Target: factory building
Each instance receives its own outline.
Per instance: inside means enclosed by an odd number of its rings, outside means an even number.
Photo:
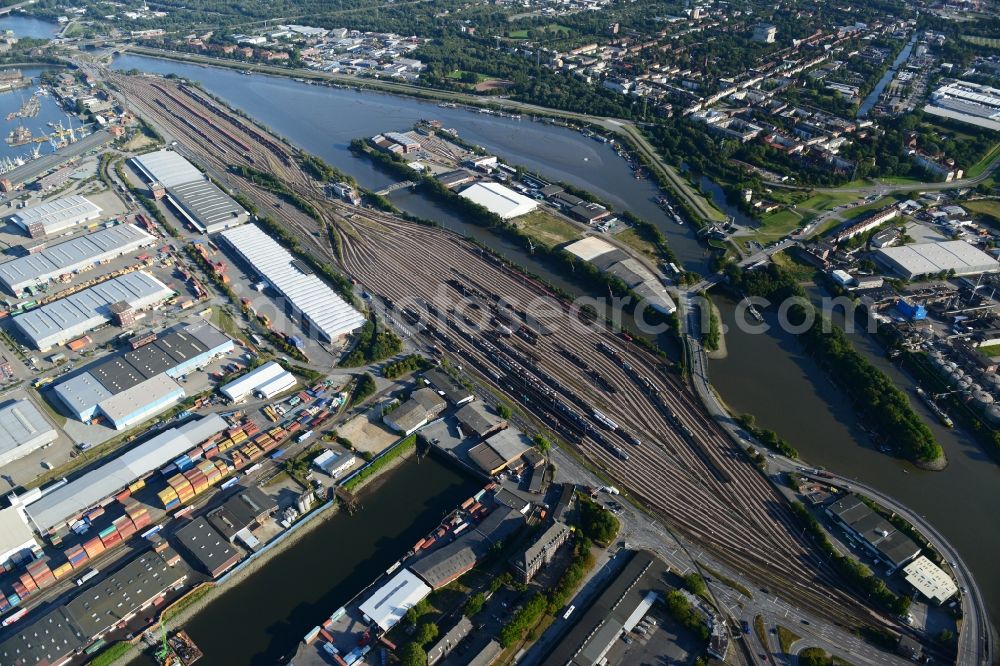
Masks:
[[[42,203],[22,209],[10,216],[10,220],[34,238],[55,234],[100,217],[102,209],[83,196],[72,195]]]
[[[199,517],[178,530],[175,535],[181,547],[192,556],[200,569],[215,579],[234,566],[240,559],[239,552],[223,537],[212,527],[204,517]]]
[[[265,400],[296,385],[297,379],[276,361],[270,361],[220,388],[220,392],[232,402],[240,402],[256,392],[260,394]]]
[[[169,547],[161,551],[149,550],[132,559],[122,567],[83,591],[65,605],[65,610],[84,634],[92,640],[100,639],[103,635],[134,618],[143,609],[153,604],[157,598],[170,589],[184,584],[191,571]]]
[[[618,663],[621,659],[609,659],[608,655],[616,644],[621,644],[621,637],[634,629],[658,600],[664,597],[667,591],[663,582],[669,571],[669,567],[649,552],[641,551],[633,554],[622,570],[587,609],[577,611],[580,615],[572,627],[552,649],[544,661],[551,664],[571,664],[575,666],[594,666],[605,663]]]
[[[0,663],[28,666],[51,666],[66,663],[80,650],[88,644],[90,640],[69,614],[65,607],[58,606],[33,620],[28,619],[23,626],[19,626],[18,631],[0,643]]]
[[[53,531],[73,521],[89,508],[101,504],[142,476],[158,468],[228,427],[226,421],[217,415],[212,414],[169,429],[85,474],[29,503],[24,510],[31,526],[41,534]]]
[[[521,583],[526,584],[530,582],[541,568],[551,562],[559,548],[567,541],[571,533],[569,527],[562,522],[554,521],[521,554],[512,560],[512,564],[517,580]]]
[[[531,212],[536,209],[538,205],[537,201],[516,192],[500,184],[491,182],[480,182],[472,185],[460,192],[460,196],[480,205],[505,220],[511,219]]]
[[[416,605],[430,594],[432,589],[407,569],[402,569],[387,582],[380,587],[358,607],[368,620],[375,623],[382,631],[388,631],[396,625],[406,614],[408,610]]]
[[[0,406],[0,468],[56,440],[59,434],[30,400],[14,400]]]
[[[23,559],[40,551],[40,547],[35,538],[34,534],[20,513],[18,507],[13,506],[0,509],[0,567],[6,567],[10,564],[19,562]]]
[[[495,475],[508,468],[516,468],[523,465],[522,456],[532,448],[532,442],[525,434],[516,428],[509,427],[490,436],[483,442],[471,448],[468,455],[472,462],[489,475]]]
[[[160,150],[132,158],[132,163],[153,189],[163,188],[166,193],[166,199],[181,217],[202,233],[211,234],[244,224],[249,218],[249,214],[232,198],[213,183],[186,159],[174,151]]]
[[[112,321],[114,306],[124,302],[133,312],[149,309],[158,305],[174,295],[173,291],[153,276],[141,271],[135,271],[96,285],[13,318],[14,325],[34,348],[45,351],[83,335]]]
[[[851,533],[877,558],[881,559],[894,571],[920,555],[920,549],[914,541],[898,530],[854,495],[849,495],[825,507],[826,513],[841,524],[844,529]]]
[[[478,560],[486,556],[496,544],[505,540],[521,528],[525,523],[525,516],[516,509],[498,505],[480,524],[464,532],[451,542],[435,550],[413,563],[409,569],[418,576],[433,589],[441,588],[471,569]]]
[[[179,402],[185,395],[182,387],[175,380],[207,364],[219,356],[232,351],[234,342],[208,322],[199,321],[189,324],[180,324],[160,334],[153,342],[122,354],[106,357],[82,371],[55,384],[52,392],[71,414],[81,421],[88,421],[98,416],[108,418],[114,427],[121,429],[135,424]]]
[[[940,87],[931,94],[930,103],[923,108],[924,112],[943,117],[958,120],[979,127],[996,131],[1000,129],[1000,89],[980,84],[958,80],[953,80]]]
[[[592,264],[600,270],[614,275],[620,279],[639,297],[657,311],[669,315],[676,311],[675,303],[658,278],[644,266],[626,253],[600,238],[592,236],[581,239],[564,248],[575,256]]]
[[[905,580],[926,598],[938,604],[942,604],[957,593],[958,589],[953,579],[925,556],[921,555],[903,569]]]
[[[10,293],[19,298],[26,289],[43,285],[62,276],[82,272],[107,261],[130,253],[155,243],[155,237],[131,224],[124,224],[102,229],[49,247],[39,252],[0,263],[0,284]]]
[[[881,247],[876,253],[876,260],[888,269],[906,279],[911,279],[920,276],[954,272],[956,276],[976,275],[987,272],[996,272],[1000,266],[995,258],[962,240],[911,244],[897,247]]]
[[[212,510],[206,516],[210,524],[227,539],[232,543],[238,538],[246,543],[255,541],[249,532],[265,523],[268,517],[274,514],[278,508],[277,502],[254,485],[248,487],[239,487],[238,492],[229,498],[223,505]]]
[[[428,388],[414,390],[409,399],[393,410],[383,416],[383,422],[396,431],[404,435],[408,435],[425,425],[443,411],[446,405],[445,400],[434,391]]]
[[[314,335],[323,342],[331,342],[349,334],[365,323],[365,317],[345,301],[324,282],[301,260],[297,259],[256,225],[246,225],[225,231],[219,234],[242,260],[284,299],[283,305],[286,315],[295,320],[307,334]]]

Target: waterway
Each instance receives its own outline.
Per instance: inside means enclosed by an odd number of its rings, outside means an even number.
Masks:
[[[135,69],[162,74],[173,73],[199,82],[209,91],[268,126],[297,145],[301,146],[354,177],[364,187],[378,191],[396,179],[349,152],[349,141],[387,131],[407,129],[420,119],[437,119],[460,135],[509,161],[538,172],[552,181],[563,181],[587,189],[620,210],[626,209],[658,226],[667,237],[671,247],[689,270],[706,273],[709,258],[689,225],[676,225],[653,201],[660,193],[654,181],[635,178],[627,163],[617,155],[612,147],[571,130],[526,118],[520,120],[470,112],[462,109],[442,108],[429,102],[375,92],[305,84],[285,78],[256,74],[249,78],[236,71],[133,55],[116,57],[113,67],[122,70]],[[478,237],[489,233],[480,229],[466,234]]]
[[[0,31],[11,30],[16,37],[44,39],[54,37],[58,30],[58,24],[51,22],[16,13],[0,18]]]
[[[875,87],[863,101],[859,108],[857,116],[860,118],[865,118],[873,107],[876,105],[883,91],[893,78],[898,70],[899,66],[907,60],[917,39],[917,35],[915,33],[912,38],[897,56],[889,70],[884,73]]]
[[[330,518],[240,584],[225,592],[184,627],[205,654],[207,664],[272,665],[293,652],[305,633],[370,584],[454,508],[481,487],[451,467],[432,458],[406,461],[370,492],[361,493],[362,508],[352,516],[343,513]],[[152,664],[152,659],[142,659],[143,664]]]
[[[770,330],[765,334],[744,334],[735,325],[734,303],[717,298],[726,327],[727,359],[709,362],[712,384],[735,414],[753,413],[761,426],[773,429],[793,446],[805,460],[876,487],[928,519],[959,551],[972,571],[985,598],[992,619],[1000,618],[1000,569],[996,565],[996,553],[1000,551],[1000,530],[996,530],[996,513],[1000,505],[1000,469],[986,454],[968,431],[944,427],[914,394],[912,379],[891,362],[873,337],[860,332],[850,337],[856,349],[887,374],[910,396],[911,402],[943,447],[949,462],[947,469],[937,472],[923,471],[907,462],[880,452],[860,426],[848,398],[827,379],[827,375],[803,350],[794,336],[781,330],[774,312],[764,312]]]
[[[712,381],[735,412],[753,412],[763,425],[777,431],[812,462],[868,482],[926,515],[957,547],[977,578],[993,618],[1000,617],[1000,571],[990,559],[1000,550],[1000,531],[995,529],[995,513],[1000,504],[1000,470],[968,435],[939,427],[931,414],[913,400],[945,449],[951,463],[945,472],[923,472],[875,450],[859,427],[847,400],[801,350],[792,336],[774,332],[768,335],[744,335],[732,330],[727,336],[728,358],[711,364]],[[379,189],[393,180],[347,150],[350,139],[408,126],[420,118],[437,118],[463,135],[516,164],[522,164],[551,178],[567,180],[658,224],[688,269],[704,272],[707,267],[705,254],[688,229],[668,221],[651,200],[656,188],[648,181],[635,180],[624,162],[608,147],[564,128],[437,107],[430,103],[371,92],[312,86],[286,79],[256,75],[250,78],[227,70],[136,56],[122,56],[115,61],[116,68],[178,74],[201,82],[209,91],[241,109],[309,151],[350,174],[367,187]],[[471,227],[426,199],[408,192],[399,192],[393,196],[399,207],[474,237],[556,284],[565,283],[521,249],[477,227]],[[855,341],[870,358],[907,385],[868,338]],[[732,305],[722,311],[732,324]],[[724,205],[720,190],[715,202]]]
[[[22,124],[31,131],[35,137],[49,134],[53,130],[49,123],[62,123],[63,127],[69,127],[70,120],[51,95],[41,95],[39,113],[32,118],[5,120],[8,114],[19,110],[24,102],[38,89],[38,77],[44,69],[43,67],[21,67],[20,69],[24,75],[33,79],[30,85],[10,91],[0,92],[0,139],[6,139],[11,130]],[[0,140],[0,162],[6,158],[13,160],[18,158],[27,159],[38,144],[31,143],[16,147],[11,146]],[[54,148],[47,141],[40,146],[40,154],[44,155],[53,152]],[[80,122],[74,115],[71,126],[80,127]]]

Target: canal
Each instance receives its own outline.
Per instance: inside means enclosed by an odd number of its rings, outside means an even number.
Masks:
[[[801,350],[793,336],[774,331],[767,335],[741,335],[731,328],[727,336],[728,358],[711,363],[712,379],[722,397],[736,413],[751,412],[795,446],[807,460],[870,483],[924,514],[955,544],[979,581],[993,618],[1000,617],[1000,572],[990,560],[1000,549],[1000,535],[993,517],[1000,505],[1000,470],[965,433],[942,429],[922,405],[914,402],[945,448],[950,464],[944,472],[923,472],[875,450],[859,427],[847,400]],[[313,86],[275,77],[246,77],[231,71],[137,56],[118,57],[115,68],[178,74],[201,82],[209,91],[251,115],[300,146],[356,177],[363,186],[379,189],[393,180],[346,149],[351,139],[409,125],[421,118],[438,118],[465,137],[517,164],[522,164],[551,178],[567,180],[658,224],[688,269],[706,273],[708,259],[687,228],[670,223],[651,200],[656,187],[633,178],[625,163],[608,147],[569,130],[524,120],[519,121],[437,107],[430,103],[369,92]],[[477,227],[473,227],[420,196],[401,191],[393,196],[399,207],[473,237],[556,284],[566,284],[521,249]],[[908,380],[890,367],[873,341],[861,336],[854,344],[872,360],[908,386]],[[722,310],[732,325],[731,304]]]
[[[860,105],[857,115],[858,118],[865,118],[873,107],[876,105],[882,93],[886,87],[894,77],[900,65],[907,60],[917,39],[917,34],[914,34],[912,38],[897,56],[889,69],[883,75],[873,89]]]
[[[20,71],[27,77],[32,79],[28,86],[8,91],[0,92],[0,125],[5,140],[12,130],[21,125],[31,131],[33,136],[38,137],[51,133],[54,125],[60,122],[65,129],[70,126],[70,117],[59,106],[50,94],[39,97],[39,110],[34,117],[6,120],[8,115],[19,110],[24,102],[28,100],[38,87],[38,77],[45,68],[39,67],[20,67]],[[18,160],[28,160],[31,156],[36,147],[42,156],[55,150],[49,142],[30,143],[19,146],[12,146],[3,141],[0,145],[0,170]],[[81,122],[73,115],[72,126],[79,129]]]
[[[890,377],[905,392],[944,449],[949,462],[947,469],[937,472],[922,471],[909,463],[880,452],[859,424],[848,398],[827,379],[827,375],[803,350],[794,336],[781,330],[773,311],[763,312],[770,329],[766,334],[744,334],[735,325],[735,303],[716,297],[726,327],[727,358],[710,362],[710,380],[734,414],[753,413],[761,426],[773,429],[797,449],[804,460],[876,487],[927,518],[954,545],[972,571],[985,598],[992,619],[1000,618],[1000,568],[995,566],[996,553],[1000,551],[1000,530],[996,530],[996,513],[1000,506],[1000,468],[987,456],[969,432],[945,428],[913,393],[913,379],[893,365],[874,338],[860,331],[850,337],[855,348]]]
[[[15,13],[0,18],[0,32],[9,30],[13,32],[15,36],[22,38],[46,39],[54,37],[59,26],[55,23],[24,15]]]
[[[304,634],[372,582],[464,499],[475,493],[481,486],[433,457],[408,461],[387,476],[372,492],[362,492],[362,508],[352,516],[342,513],[328,519],[238,585],[232,587],[184,626],[205,654],[205,663],[271,666],[294,651]],[[154,664],[150,658],[144,658],[141,663]]]

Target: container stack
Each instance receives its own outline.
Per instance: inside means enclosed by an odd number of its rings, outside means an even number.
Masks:
[[[27,573],[39,589],[44,589],[55,583],[55,576],[49,567],[46,559],[39,559],[29,564],[26,568]]]
[[[52,570],[56,580],[60,580],[66,577],[73,572],[73,566],[68,562],[64,562]]]
[[[179,471],[184,471],[192,466],[192,462],[187,454],[184,454],[173,461],[173,463]]]
[[[111,525],[101,530],[98,535],[105,549],[112,547],[122,541],[122,537],[115,526]]]
[[[95,537],[83,544],[83,547],[88,557],[92,559],[104,552],[105,548],[100,537]]]
[[[13,597],[14,595],[19,601],[23,601],[29,594],[29,592],[23,583],[19,580],[15,580],[12,586],[14,593]]]
[[[19,576],[19,581],[24,588],[24,592],[19,595],[23,597],[28,595],[38,590],[38,586],[31,577],[29,573],[25,572]]]
[[[180,506],[180,501],[176,492],[170,485],[158,492],[158,497],[166,510],[171,510]]]
[[[182,474],[176,474],[167,481],[168,485],[174,489],[181,504],[187,504],[196,494],[189,480]]]
[[[133,502],[125,506],[125,513],[133,524],[135,531],[139,531],[143,530],[151,525],[151,519],[149,513],[148,508]]]
[[[135,534],[136,528],[131,519],[126,515],[118,518],[113,521],[114,526],[120,535],[123,542]]]
[[[70,565],[75,569],[83,565],[88,561],[89,557],[87,553],[81,545],[76,545],[67,549],[64,553]]]

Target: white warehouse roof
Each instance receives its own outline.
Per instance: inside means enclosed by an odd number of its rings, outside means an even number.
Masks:
[[[585,261],[590,261],[617,248],[606,241],[595,236],[589,236],[572,243],[564,248],[565,250]]]
[[[986,272],[996,272],[1000,266],[997,260],[961,239],[943,242],[911,244],[897,247],[880,248],[877,253],[878,257],[894,271],[907,279],[922,275],[934,274],[944,271],[954,270],[956,275],[973,275]]]
[[[227,422],[215,413],[168,430],[114,459],[29,504],[25,510],[32,524],[41,532],[62,525],[68,519],[93,506],[146,473],[156,469],[214,435],[227,429]]]
[[[219,389],[226,397],[235,402],[240,401],[251,393],[287,372],[277,361],[270,361],[229,383]]]
[[[377,590],[366,600],[360,604],[359,608],[365,616],[372,620],[383,630],[387,631],[397,624],[407,611],[430,594],[431,588],[406,568],[402,570]]]
[[[130,252],[153,243],[156,238],[131,224],[123,224],[104,229],[57,244],[39,252],[0,263],[0,281],[11,293],[18,295],[26,288],[43,284],[64,274],[77,272],[93,266],[101,262]]]
[[[537,208],[538,204],[535,200],[514,191],[500,184],[489,182],[480,182],[472,185],[461,192],[461,196],[483,206],[506,220],[529,213]]]
[[[954,581],[942,570],[926,557],[922,555],[904,568],[905,580],[926,597],[940,604],[952,596],[957,592],[957,587]]]
[[[0,508],[0,565],[6,564],[10,557],[24,550],[37,548],[38,544],[30,528],[17,507]]]
[[[101,213],[101,208],[82,196],[72,195],[42,203],[20,210],[10,217],[11,221],[27,231],[34,225],[41,225],[43,234],[32,235],[52,234],[99,217]]]
[[[0,467],[26,455],[56,439],[58,435],[54,428],[45,418],[34,404],[28,400],[11,401],[0,407]]]
[[[164,149],[133,157],[133,162],[148,179],[159,183],[168,189],[178,185],[204,179],[203,174],[185,158],[176,152]]]
[[[290,372],[287,371],[270,380],[257,388],[257,392],[265,399],[269,399],[293,387],[297,384],[297,379]]]
[[[173,291],[153,276],[141,271],[136,271],[104,282],[20,315],[14,317],[12,321],[33,346],[43,351],[79,336],[109,322],[111,318],[110,306],[124,300],[135,309],[143,309],[159,303],[173,295]]]
[[[257,226],[251,223],[243,226],[221,232],[221,236],[238,252],[240,256],[276,290],[288,300],[295,310],[303,314],[303,328],[315,329],[319,336],[327,341],[332,341],[355,330],[364,324],[365,318],[299,260]]]

